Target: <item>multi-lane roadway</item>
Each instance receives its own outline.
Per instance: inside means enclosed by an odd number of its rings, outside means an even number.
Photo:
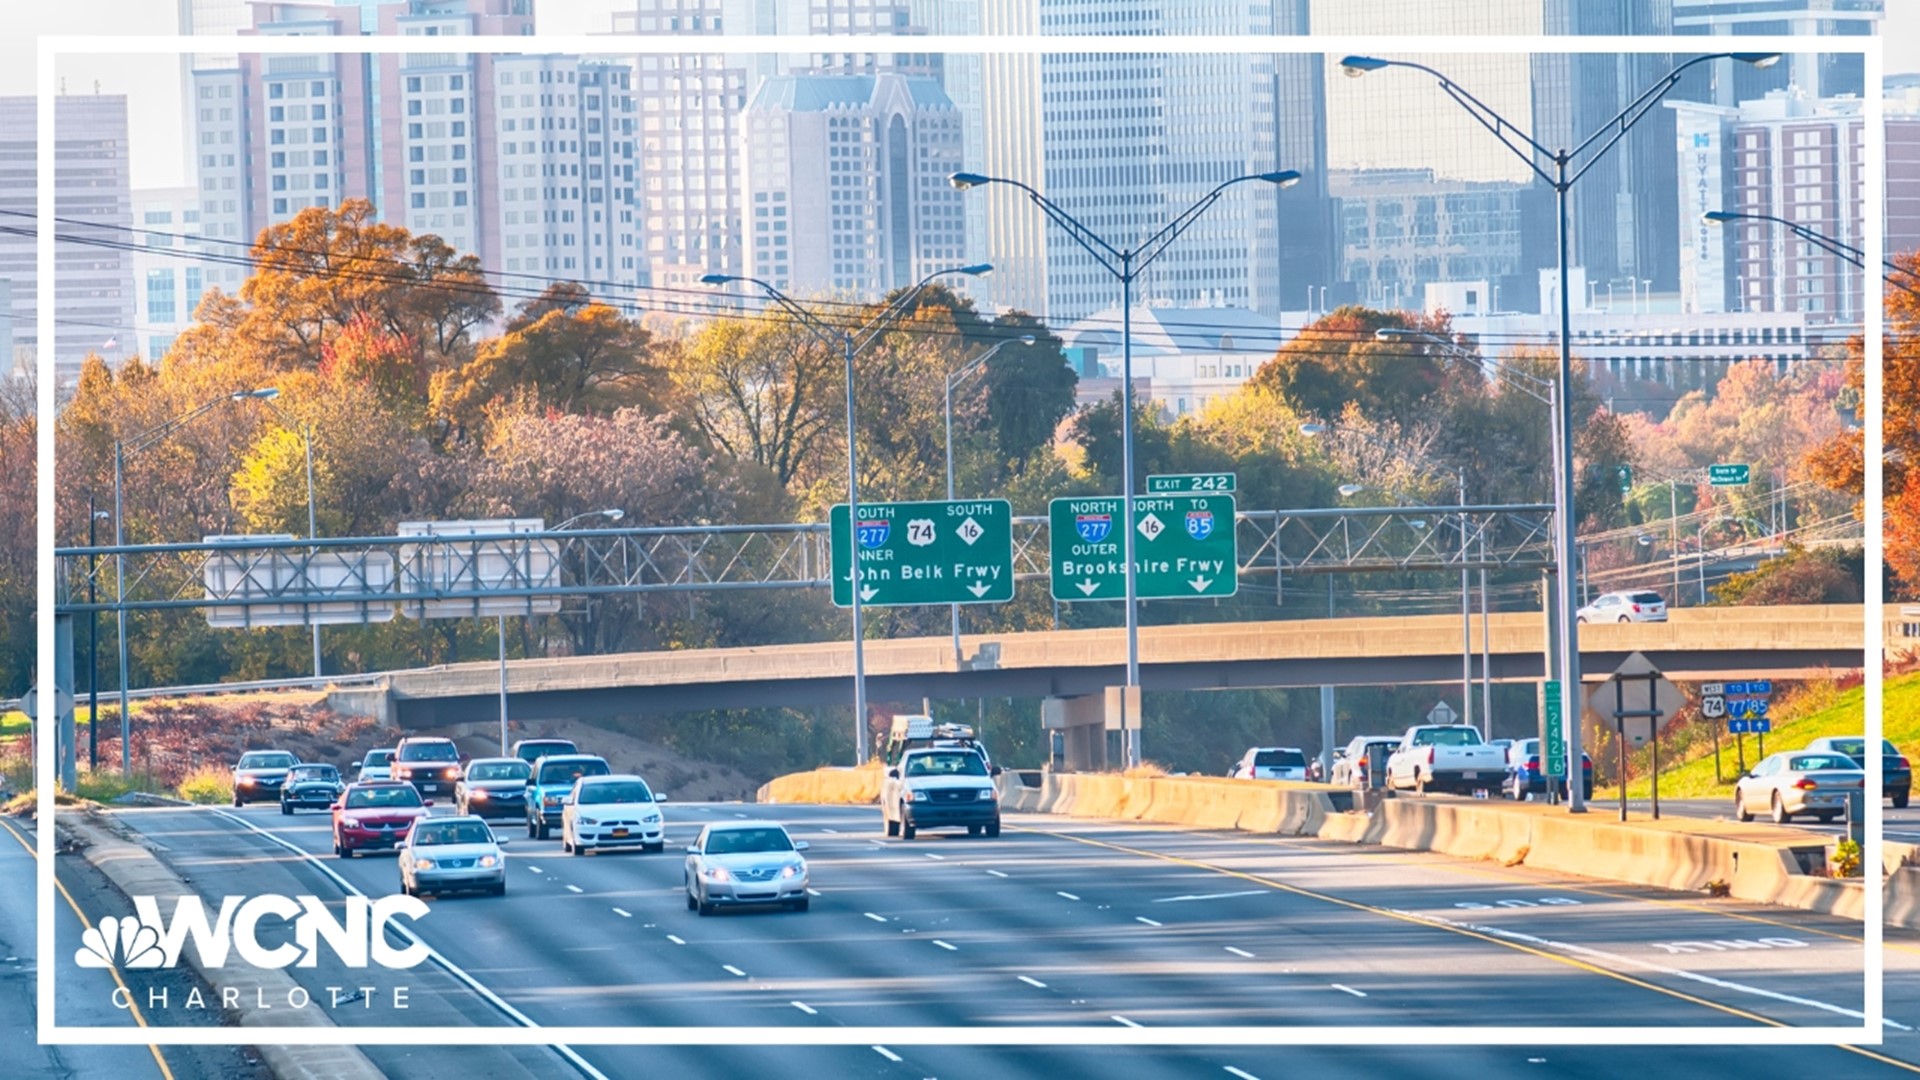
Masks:
[[[792,1046],[773,1035],[747,1045],[662,1047],[495,1048],[487,1026],[757,1026],[795,1030],[846,1027],[1086,1026],[1100,1029],[1423,1026],[1448,1039],[1470,1026],[1707,1027],[1734,1043],[1782,1026],[1861,1026],[1866,1005],[1860,928],[1841,919],[1416,854],[1296,839],[1011,815],[1000,839],[885,839],[874,808],[669,804],[669,853],[569,856],[508,826],[510,887],[505,898],[435,899],[416,929],[444,962],[379,974],[290,969],[322,1001],[326,985],[371,985],[371,992],[331,1012],[341,1025],[456,1025],[474,1029],[461,1046],[368,1049],[392,1077],[551,1075],[562,1065],[586,1075],[969,1077],[1449,1077],[1794,1074],[1893,1076],[1920,1070],[1920,939],[1900,931],[1886,948],[1888,1047],[1590,1047],[1558,1043],[1434,1048],[1390,1031],[1315,1046],[1283,1031],[1268,1045],[1177,1047],[912,1045]],[[324,813],[284,818],[273,808],[128,810],[117,816],[204,893],[391,894],[399,885],[392,856],[335,860]],[[680,848],[704,821],[774,816],[807,842],[817,896],[809,914],[736,912],[706,919],[684,909]],[[409,1008],[392,1007],[402,985]]]

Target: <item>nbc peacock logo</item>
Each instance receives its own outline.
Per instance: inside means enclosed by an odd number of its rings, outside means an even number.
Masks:
[[[162,967],[166,962],[160,933],[140,919],[133,917],[104,916],[95,926],[83,931],[80,945],[75,954],[75,963],[84,968],[102,969],[118,967],[125,969],[146,969]]]

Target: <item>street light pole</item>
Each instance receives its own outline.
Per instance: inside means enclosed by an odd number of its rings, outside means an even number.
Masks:
[[[1134,394],[1132,374],[1131,310],[1135,279],[1234,185],[1249,181],[1261,181],[1283,189],[1298,184],[1301,175],[1292,169],[1239,176],[1221,183],[1137,246],[1126,250],[1116,248],[1062,208],[1022,181],[959,171],[948,178],[953,187],[962,190],[998,183],[1015,187],[1121,284],[1122,339],[1122,511],[1125,621],[1127,644],[1126,685],[1121,697],[1119,719],[1125,759],[1129,767],[1142,764],[1140,727],[1128,727],[1129,698],[1139,693],[1138,602],[1133,525],[1135,486],[1133,463]]]
[[[1462,646],[1462,721],[1470,724],[1472,720],[1472,655],[1471,608],[1469,574],[1466,565],[1470,557],[1470,534],[1466,504],[1464,466],[1457,466],[1453,469],[1457,483],[1460,523]],[[1441,467],[1416,457],[1401,448],[1359,429],[1339,425],[1315,422],[1299,424],[1299,430],[1310,437],[1340,430],[1358,437],[1417,468],[1433,472]],[[1346,484],[1338,489],[1343,496],[1351,496],[1366,488],[1362,484]]]
[[[98,611],[90,610],[88,616],[88,643],[89,671],[88,687],[89,703],[89,771],[98,771],[98,690],[97,633]],[[106,511],[95,509],[95,496],[90,486],[88,496],[89,515],[88,526],[88,545],[89,549],[87,602],[91,609],[96,597],[97,557],[91,551],[96,545],[95,525],[99,519],[108,516]]]
[[[1859,269],[1864,270],[1866,256],[1864,251],[1796,222],[1768,214],[1719,211],[1708,211],[1702,215],[1706,223],[1723,224],[1736,221],[1763,221],[1783,226],[1796,235]],[[1895,263],[1883,260],[1883,267],[1894,272],[1882,274],[1884,282],[1913,295],[1920,296],[1920,288],[1894,275],[1910,273]]]
[[[939,277],[957,274],[980,277],[993,271],[992,265],[983,263],[937,270],[926,275],[857,331],[844,329],[837,331],[772,285],[758,278],[712,273],[701,276],[701,283],[714,286],[735,282],[756,285],[827,347],[841,346],[845,373],[850,575],[849,592],[853,644],[855,736],[856,765],[865,764],[869,757],[864,655],[863,601],[860,592],[859,512],[855,377],[856,354],[877,340],[893,321],[908,311],[925,287]]]
[[[1689,67],[1712,60],[1733,58],[1760,68],[1778,63],[1779,53],[1720,53],[1698,56],[1680,64],[1572,149],[1551,150],[1435,69],[1422,64],[1363,56],[1347,56],[1340,63],[1346,74],[1356,77],[1391,66],[1419,70],[1437,79],[1443,91],[1554,189],[1556,195],[1559,328],[1558,341],[1560,393],[1558,425],[1561,442],[1556,468],[1561,472],[1562,503],[1556,510],[1556,558],[1559,565],[1559,664],[1563,702],[1567,703],[1566,759],[1569,776],[1577,776],[1583,739],[1577,703],[1581,687],[1573,574],[1577,531],[1574,500],[1571,327],[1569,203],[1570,188],[1670,91]],[[1569,812],[1585,813],[1585,799],[1580,783],[1569,783]],[[1537,158],[1552,162],[1551,172],[1542,168]],[[1575,169],[1575,158],[1587,156]]]
[[[955,499],[955,481],[953,415],[953,392],[956,385],[972,372],[981,369],[985,362],[1006,346],[1017,342],[1031,347],[1038,339],[1034,334],[1025,334],[999,342],[946,377],[944,383],[944,399],[946,478],[946,499],[950,502]],[[952,648],[957,669],[962,660],[959,607],[957,603],[951,605]]]
[[[250,398],[261,399],[277,396],[277,388],[268,387],[251,390],[235,391],[207,402],[190,411],[126,439],[116,438],[114,445],[114,525],[116,550],[125,545],[124,523],[123,484],[125,453],[129,448],[136,452],[158,443],[193,420],[226,402]],[[118,681],[123,775],[131,775],[131,734],[129,704],[129,656],[126,619],[124,552],[115,550],[117,643],[119,664]]]

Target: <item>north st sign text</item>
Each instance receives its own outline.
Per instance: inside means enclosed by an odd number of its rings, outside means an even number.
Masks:
[[[1136,495],[1133,514],[1136,592],[1140,599],[1159,599],[1233,596],[1237,588],[1237,551],[1235,539],[1235,499],[1229,494]],[[1122,536],[1118,531],[1123,501],[1119,496],[1052,499],[1049,509],[1051,595],[1060,601],[1123,600],[1125,596],[1125,567]]]

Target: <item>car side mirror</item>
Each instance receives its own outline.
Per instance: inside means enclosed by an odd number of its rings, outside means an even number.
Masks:
[[[692,855],[700,854],[700,848],[696,845],[688,845],[685,849],[685,853]]]
[[[1002,768],[997,765],[991,765],[989,771],[990,775],[996,777],[1002,775]]]
[[[887,775],[889,778],[896,779],[900,778],[900,771],[896,768],[892,768],[887,771]]]
[[[669,800],[668,796],[664,793],[655,792],[654,795],[654,801],[657,803],[667,803]]]
[[[334,811],[342,810],[342,803],[338,802],[334,802],[329,805],[329,810]]]
[[[804,851],[808,850],[810,845],[807,841],[796,841],[793,848],[797,851]]]
[[[424,801],[423,806],[429,808],[433,807],[435,804],[434,800],[429,799]]]
[[[494,839],[497,846],[502,847],[508,846],[511,841],[507,838],[496,835]]]

